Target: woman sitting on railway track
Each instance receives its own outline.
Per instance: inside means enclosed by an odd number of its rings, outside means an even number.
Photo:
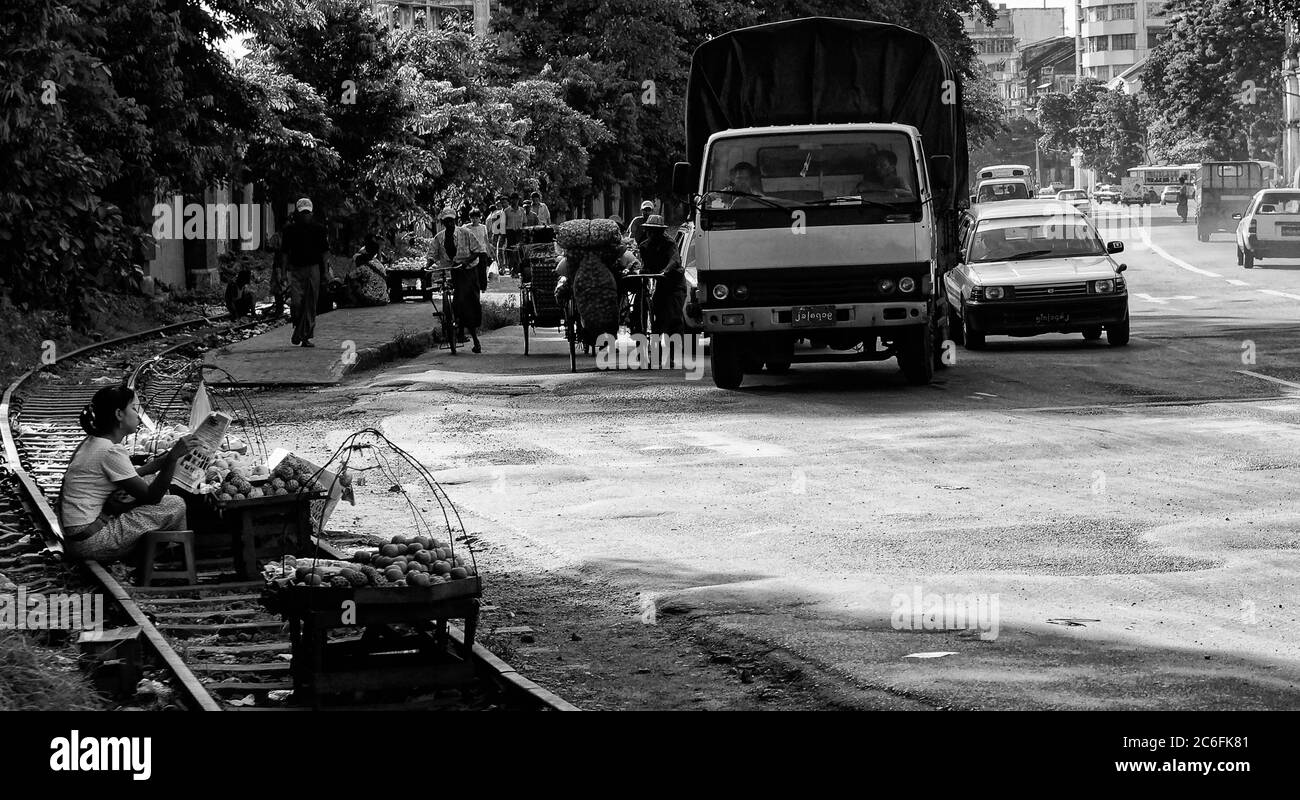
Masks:
[[[167,493],[178,462],[192,451],[193,439],[184,436],[169,452],[136,469],[121,441],[140,426],[140,410],[134,391],[124,385],[99,389],[80,415],[80,424],[88,434],[75,451],[63,478],[60,496],[60,514],[68,554],[81,558],[108,562],[123,559],[146,533],[158,530],[182,530],[187,529],[185,500]],[[130,504],[114,497],[120,491],[137,502]],[[154,475],[151,483],[142,476]]]

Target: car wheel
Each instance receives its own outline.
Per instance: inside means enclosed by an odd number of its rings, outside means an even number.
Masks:
[[[1098,325],[1096,326],[1090,326],[1082,331],[1085,341],[1092,341],[1099,340],[1102,335],[1102,326]]]
[[[964,344],[964,330],[962,320],[955,307],[950,303],[947,310],[948,320],[948,332],[949,336],[954,343],[960,345]]]
[[[1124,346],[1129,343],[1130,333],[1130,324],[1127,314],[1122,322],[1106,326],[1107,343],[1111,346]]]
[[[743,382],[744,374],[742,354],[738,345],[727,336],[714,334],[711,338],[710,357],[710,367],[714,383],[717,388],[732,390],[738,389]]]
[[[930,383],[934,375],[935,367],[933,335],[930,324],[915,326],[901,342],[896,343],[898,363],[908,382],[914,385],[922,385]]]
[[[969,350],[976,350],[983,349],[986,343],[984,332],[976,330],[972,327],[972,321],[968,312],[963,307],[962,316],[962,336],[965,347]]]
[[[1242,252],[1242,266],[1246,269],[1251,269],[1254,265],[1254,254],[1249,250],[1245,248]]]

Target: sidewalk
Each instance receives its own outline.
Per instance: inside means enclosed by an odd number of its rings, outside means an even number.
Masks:
[[[317,317],[314,349],[291,345],[292,326],[286,324],[232,345],[208,352],[205,361],[228,371],[239,385],[337,385],[348,372],[370,367],[398,356],[400,345],[430,347],[436,344],[432,306],[426,303],[408,302],[375,307],[339,309]],[[212,383],[221,383],[214,373]]]

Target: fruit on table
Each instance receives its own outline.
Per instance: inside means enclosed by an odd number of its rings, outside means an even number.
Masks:
[[[471,566],[466,566],[463,557],[454,554],[450,543],[425,537],[409,537],[398,535],[377,550],[366,549],[358,550],[349,561],[319,558],[285,559],[286,568],[295,567],[294,576],[298,585],[360,588],[367,587],[427,587],[476,576],[476,570]]]

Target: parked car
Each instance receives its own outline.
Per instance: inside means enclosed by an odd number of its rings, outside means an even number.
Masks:
[[[1067,202],[1045,204],[1037,201],[988,204],[966,212],[959,229],[963,230],[960,263],[943,278],[948,301],[950,337],[972,350],[984,347],[988,335],[1032,336],[1051,332],[1082,333],[1085,340],[1098,340],[1104,331],[1110,346],[1126,346],[1130,336],[1127,286],[1122,274],[1127,266],[1116,263],[1112,256],[1123,251],[1123,242],[1104,243],[1089,218]]]
[[[1038,190],[1037,195],[1037,199],[1056,199],[1057,191],[1051,187],[1045,187]]]
[[[1097,203],[1108,202],[1119,204],[1122,193],[1114,186],[1109,184],[1099,185],[1094,189],[1092,199]]]
[[[1239,221],[1236,231],[1237,253],[1237,263],[1247,269],[1253,268],[1255,260],[1266,258],[1285,258],[1300,259],[1300,189],[1266,189],[1255,194],[1245,212],[1233,214],[1232,218]]]
[[[1177,204],[1179,192],[1179,185],[1169,185],[1164,188],[1159,199],[1162,206],[1170,203]]]
[[[1147,187],[1143,187],[1138,194],[1122,196],[1121,201],[1125,206],[1136,204],[1145,205],[1149,203],[1153,204],[1159,200],[1159,196],[1153,188]]]
[[[1091,212],[1091,203],[1085,190],[1079,189],[1066,189],[1058,192],[1054,198],[1058,201],[1068,203],[1077,209],[1082,213],[1087,214]]]

